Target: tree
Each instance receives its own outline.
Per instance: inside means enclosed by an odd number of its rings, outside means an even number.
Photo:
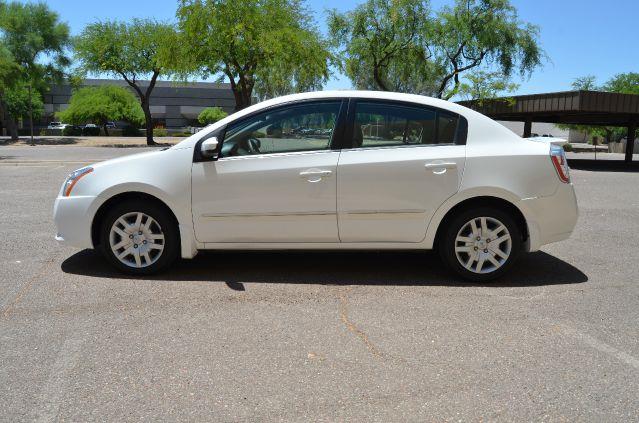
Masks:
[[[115,22],[99,22],[87,25],[80,35],[76,38],[74,44],[75,54],[80,62],[81,72],[99,75],[107,73],[124,79],[137,95],[145,117],[147,145],[156,145],[153,139],[153,123],[150,108],[150,101],[153,90],[160,75],[169,76],[172,72],[168,65],[180,52],[178,36],[173,26],[150,20],[134,19],[131,23]],[[149,78],[149,83],[141,83],[140,78]]]
[[[22,117],[27,116],[32,112],[34,119],[39,119],[42,115],[44,111],[44,104],[40,92],[36,91],[29,92],[29,86],[22,81],[9,88],[4,93],[7,105],[7,110],[14,119],[18,119]]]
[[[103,86],[81,88],[73,92],[68,108],[63,111],[57,112],[56,115],[61,121],[76,124],[94,123],[103,127],[106,135],[108,135],[107,123],[113,121],[125,121],[136,125],[143,124],[145,117],[140,104],[132,93],[125,88],[111,85],[101,85]]]
[[[421,0],[369,0],[348,13],[339,13],[335,10],[329,11],[328,27],[333,46],[342,62],[343,69],[356,88],[400,91],[406,90],[430,94],[435,86],[432,82],[441,70],[430,59],[432,54],[427,46],[432,24],[429,18],[430,11],[428,2]]]
[[[214,123],[226,117],[228,114],[218,107],[207,107],[198,115],[198,120],[201,124],[206,125]]]
[[[9,131],[13,139],[17,139],[17,130],[14,118],[9,110],[9,105],[6,98],[7,91],[14,88],[21,75],[21,68],[15,61],[13,57],[6,47],[2,44],[0,44],[0,118]]]
[[[519,88],[518,84],[510,82],[509,80],[504,78],[500,72],[491,72],[480,70],[469,74],[465,76],[465,81],[461,83],[458,89],[458,96],[470,100],[476,101],[478,105],[482,105],[487,100],[494,100],[504,93],[508,93],[513,92]],[[513,104],[514,99],[510,98],[501,99],[508,104]]]
[[[319,87],[328,79],[330,54],[327,44],[321,37],[312,20],[312,16],[300,0],[245,0],[240,2],[232,0],[181,0],[177,13],[180,28],[184,37],[183,45],[187,46],[189,62],[184,65],[206,78],[215,77],[219,80],[228,79],[235,97],[235,109],[239,110],[250,105],[256,85],[262,97],[266,97]]]
[[[449,99],[459,93],[464,74],[473,71],[497,72],[507,81],[515,70],[523,76],[528,75],[541,64],[543,53],[539,45],[537,27],[519,21],[515,9],[508,0],[456,0],[454,7],[445,7],[433,15],[426,0],[370,0],[345,15],[330,11],[329,29],[333,43],[338,49],[347,75],[357,88],[373,88],[434,95],[440,98]]]
[[[626,73],[618,74],[613,77],[605,83],[601,88],[605,91],[618,93],[631,94],[639,94],[639,73],[629,72],[631,73]]]
[[[544,54],[539,45],[538,38],[538,28],[530,24],[519,22],[515,8],[506,0],[456,0],[454,7],[445,7],[440,11],[436,20],[433,42],[436,56],[445,65],[446,71],[440,83],[437,94],[439,98],[449,99],[458,93],[461,83],[460,76],[465,72],[487,65],[494,67],[507,79],[517,69],[522,76],[528,75],[541,64]]]
[[[25,87],[29,87],[36,96],[47,90],[51,83],[58,82],[62,79],[65,69],[70,63],[66,53],[66,48],[69,43],[69,27],[64,23],[60,22],[57,14],[49,9],[44,3],[26,3],[12,2],[8,3],[0,1],[0,62],[5,63],[0,66],[5,69],[0,71],[0,116],[5,116],[5,124],[11,133],[12,140],[18,138],[15,121],[19,116],[12,115],[9,111],[19,109],[8,104],[6,94],[11,89],[16,90],[14,98],[20,98],[19,91]],[[7,72],[9,68],[18,69],[17,73],[13,71]]]

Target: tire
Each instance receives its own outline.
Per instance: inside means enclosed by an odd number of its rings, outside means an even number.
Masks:
[[[150,275],[165,269],[177,259],[180,245],[179,232],[174,220],[164,207],[155,203],[141,200],[130,200],[114,206],[106,214],[101,223],[99,249],[109,263],[122,272],[134,275]]]
[[[499,209],[491,207],[478,207],[467,211],[462,211],[452,218],[444,229],[438,245],[440,256],[449,269],[462,278],[475,282],[486,282],[499,278],[511,268],[521,252],[522,246],[522,235],[521,230],[511,215]]]

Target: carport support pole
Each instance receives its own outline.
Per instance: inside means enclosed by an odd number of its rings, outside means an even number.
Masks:
[[[626,145],[625,162],[629,163],[632,162],[634,149],[634,143],[636,132],[637,122],[633,120],[629,123],[628,130]]]
[[[529,119],[524,122],[524,131],[523,138],[527,138],[531,137],[532,124],[532,120]]]

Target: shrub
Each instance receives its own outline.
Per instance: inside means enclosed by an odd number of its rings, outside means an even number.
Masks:
[[[206,107],[198,116],[198,120],[201,124],[206,125],[214,123],[226,117],[228,114],[219,107]]]
[[[76,126],[67,126],[63,129],[62,134],[64,136],[78,136],[82,135],[82,130],[80,127]]]
[[[564,151],[569,152],[573,151],[573,146],[569,143],[567,143],[563,145],[563,147]]]
[[[165,137],[169,134],[168,133],[166,129],[161,127],[158,127],[153,129],[153,136],[156,137]]]
[[[129,125],[125,126],[122,130],[122,136],[129,137],[138,137],[142,136],[142,135],[139,129],[133,126]]]
[[[82,134],[88,136],[99,136],[100,134],[100,128],[98,127],[86,127],[82,129]]]

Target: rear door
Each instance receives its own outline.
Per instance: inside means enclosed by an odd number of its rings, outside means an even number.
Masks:
[[[465,162],[465,141],[467,128],[465,119],[454,113],[411,103],[381,101],[363,99],[351,101],[349,108],[350,129],[346,135],[346,148],[342,150],[338,163],[337,202],[339,236],[341,242],[399,242],[416,243],[424,240],[428,224],[434,213],[443,202],[458,191]]]

